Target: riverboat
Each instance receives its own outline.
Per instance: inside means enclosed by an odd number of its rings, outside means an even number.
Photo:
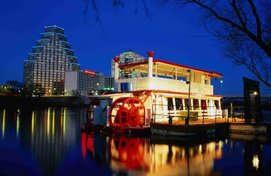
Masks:
[[[122,132],[131,129],[136,129],[149,128],[152,122],[161,123],[177,123],[185,120],[187,124],[190,120],[204,118],[217,118],[222,117],[221,100],[222,96],[214,95],[214,89],[212,84],[211,86],[211,79],[215,79],[222,78],[223,75],[219,73],[196,68],[153,58],[154,52],[148,52],[148,59],[140,62],[124,64],[119,63],[120,57],[116,56],[114,59],[115,74],[114,72],[115,89],[116,93],[104,95],[111,98],[111,102],[108,114],[108,125],[115,131]]]

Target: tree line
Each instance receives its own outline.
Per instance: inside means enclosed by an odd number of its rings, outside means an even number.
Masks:
[[[41,84],[37,84],[25,85],[24,83],[14,80],[10,80],[8,81],[7,81],[3,84],[0,87],[0,95],[18,96],[42,96],[45,94],[45,90],[42,86]]]

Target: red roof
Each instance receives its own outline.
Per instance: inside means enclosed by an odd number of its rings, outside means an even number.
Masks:
[[[216,77],[219,78],[223,76],[224,75],[217,72],[211,71],[209,71],[205,70],[189,66],[186,66],[184,65],[171,62],[159,59],[158,59],[153,60],[154,65],[156,62],[160,67],[163,66],[167,68],[168,69],[172,69],[172,67],[178,67],[183,69],[190,70],[190,69],[196,71],[202,72],[207,74],[212,77]],[[148,61],[146,60],[143,61],[134,63],[125,64],[121,64],[120,63],[119,68],[125,69],[126,68],[134,68],[139,70],[143,70],[147,71],[147,69]]]

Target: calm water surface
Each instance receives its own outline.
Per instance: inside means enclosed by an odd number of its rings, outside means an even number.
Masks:
[[[197,139],[189,143],[184,141],[162,138],[137,138],[96,136],[92,134],[81,133],[80,129],[85,121],[86,109],[59,108],[27,109],[7,108],[9,109],[0,109],[0,175],[81,175],[85,174],[92,175],[271,175],[271,145],[267,144],[230,139],[226,139],[211,141],[201,141]]]

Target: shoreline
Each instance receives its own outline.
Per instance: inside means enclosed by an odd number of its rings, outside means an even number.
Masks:
[[[49,106],[60,107],[76,107],[87,106],[89,103],[89,98],[85,96],[59,96],[43,97],[45,96],[39,97],[31,97],[13,96],[0,96],[0,107],[9,107],[13,106],[22,107],[45,107]]]

